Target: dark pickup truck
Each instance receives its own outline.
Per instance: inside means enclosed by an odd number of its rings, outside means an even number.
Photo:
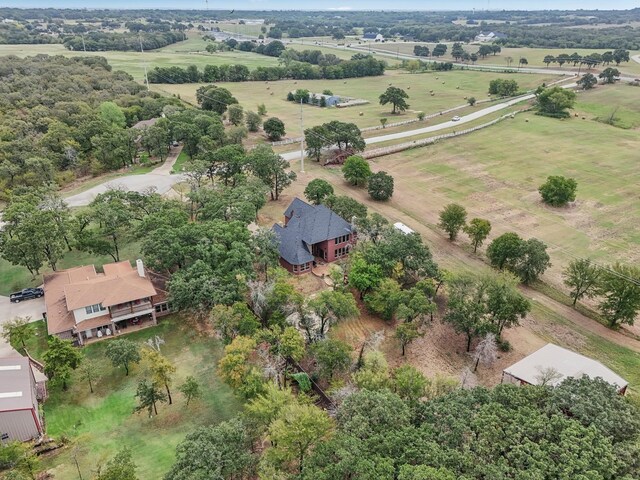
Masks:
[[[20,301],[27,300],[35,298],[39,298],[43,296],[44,292],[42,288],[26,288],[21,291],[10,294],[10,301],[14,303],[19,303]]]

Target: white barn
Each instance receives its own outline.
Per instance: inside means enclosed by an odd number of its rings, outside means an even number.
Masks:
[[[619,393],[624,395],[628,386],[628,382],[614,372],[597,361],[553,344],[548,344],[504,370],[501,383],[509,383],[523,385],[539,385],[543,383],[554,386],[560,383],[567,377],[579,378],[585,375],[591,378],[600,378],[617,387]]]

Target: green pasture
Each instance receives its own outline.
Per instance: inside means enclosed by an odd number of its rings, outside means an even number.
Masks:
[[[369,104],[339,109],[335,108],[321,108],[309,105],[302,106],[304,128],[333,120],[356,123],[361,127],[379,125],[381,117],[387,118],[389,123],[414,118],[421,111],[429,114],[467,103],[465,97],[487,98],[487,91],[490,80],[501,77],[497,73],[458,71],[414,74],[398,71],[389,71],[384,76],[335,80],[285,80],[274,82],[256,82],[220,83],[216,85],[229,89],[246,110],[256,110],[258,104],[265,103],[269,117],[274,116],[284,121],[288,135],[298,136],[300,128],[300,106],[286,100],[287,93],[300,87],[317,94],[329,88],[335,95],[369,100]],[[410,110],[400,115],[392,115],[390,105],[383,106],[379,105],[379,97],[390,84],[405,89],[409,96]],[[200,84],[166,85],[153,85],[154,90],[169,94],[179,95],[182,99],[195,104],[195,93]],[[553,81],[556,77],[551,75],[507,74],[518,82],[523,89],[531,89],[545,82]]]
[[[92,344],[82,349],[86,358],[96,363],[100,376],[94,387],[95,394],[90,393],[89,385],[74,374],[68,391],[64,392],[58,385],[50,389],[50,396],[44,407],[48,434],[55,438],[67,437],[69,444],[58,453],[43,459],[43,466],[58,478],[69,479],[78,477],[73,457],[74,450],[83,478],[91,478],[98,464],[110,458],[121,448],[129,448],[138,467],[137,474],[140,479],[159,479],[167,472],[174,460],[175,446],[189,433],[199,427],[218,423],[233,416],[239,409],[239,403],[230,390],[216,375],[217,362],[223,352],[220,341],[199,332],[188,318],[178,315],[172,315],[160,320],[158,326],[129,334],[126,338],[140,344],[158,334],[165,342],[160,351],[178,368],[172,388],[173,405],[158,404],[158,416],[150,418],[146,411],[132,413],[137,401],[134,396],[138,381],[148,377],[142,364],[131,368],[130,376],[126,377],[122,368],[114,368],[104,355],[108,340]],[[202,397],[191,402],[188,406],[177,388],[191,374],[201,383]]]

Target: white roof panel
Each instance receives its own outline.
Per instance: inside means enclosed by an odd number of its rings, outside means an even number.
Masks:
[[[611,384],[621,389],[628,385],[627,381],[597,361],[553,344],[548,344],[516,363],[505,369],[504,372],[527,383],[536,385],[540,383],[542,372],[552,369],[562,376],[551,382],[552,386],[558,384],[568,377],[579,378],[584,375],[593,378],[599,377]]]

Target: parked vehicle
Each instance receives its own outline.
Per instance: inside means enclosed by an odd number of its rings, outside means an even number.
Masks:
[[[178,147],[180,145],[179,142],[174,140],[174,141],[171,142],[171,146],[174,147]]]
[[[10,301],[14,303],[18,303],[24,300],[27,300],[35,298],[39,298],[43,296],[44,292],[42,288],[27,288],[15,293],[10,294]]]
[[[460,118],[462,117],[456,116],[454,116],[452,119],[452,121],[456,122],[462,119]]]

